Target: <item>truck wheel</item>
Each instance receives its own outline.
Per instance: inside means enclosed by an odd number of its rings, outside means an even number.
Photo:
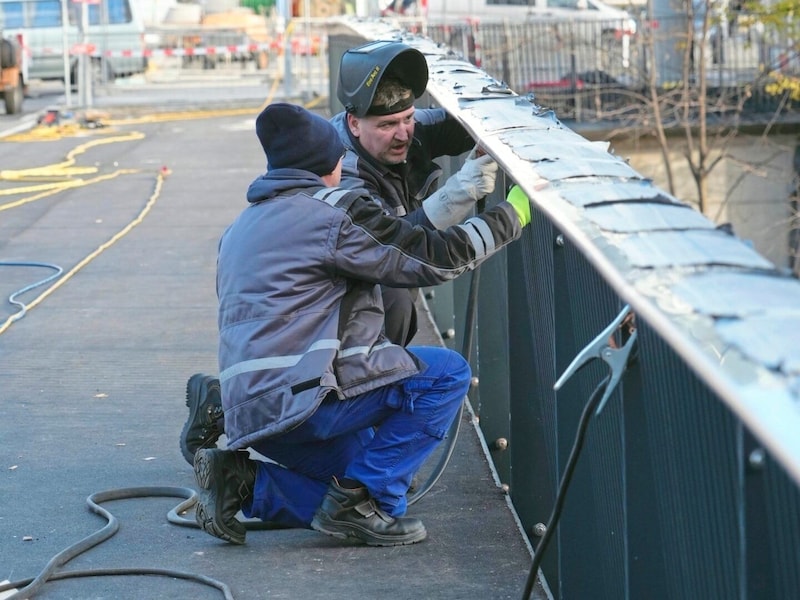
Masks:
[[[108,60],[92,58],[89,65],[93,86],[97,86],[115,82],[116,74]],[[70,76],[72,88],[77,89],[79,85],[79,66],[77,60],[70,71]]]
[[[105,59],[97,59],[93,58],[91,62],[92,83],[96,85],[100,85],[114,82],[116,78],[116,74],[113,69],[109,61]]]
[[[16,47],[10,40],[0,39],[0,68],[9,68],[17,65]]]
[[[21,112],[24,94],[22,78],[19,78],[16,86],[6,91],[4,94],[5,109],[7,114],[15,114]]]

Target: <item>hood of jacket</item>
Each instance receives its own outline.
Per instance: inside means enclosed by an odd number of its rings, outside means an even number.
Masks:
[[[247,201],[252,204],[260,202],[276,196],[284,195],[299,188],[305,188],[325,186],[323,180],[315,174],[308,171],[296,169],[275,169],[260,176],[251,183],[247,192]]]

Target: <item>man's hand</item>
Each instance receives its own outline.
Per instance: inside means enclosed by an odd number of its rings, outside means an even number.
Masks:
[[[486,196],[494,190],[498,168],[496,161],[489,155],[484,153],[477,145],[470,153],[460,171],[455,175],[464,192],[473,200],[477,200]]]
[[[441,230],[460,223],[472,213],[475,203],[489,194],[494,190],[498,168],[497,164],[491,156],[484,153],[477,145],[467,157],[466,161],[459,171],[449,177],[444,186],[423,201],[423,209],[428,218],[435,228]]]
[[[479,145],[475,145],[466,158],[465,161],[472,160],[479,157],[484,156],[486,153],[484,149]]]

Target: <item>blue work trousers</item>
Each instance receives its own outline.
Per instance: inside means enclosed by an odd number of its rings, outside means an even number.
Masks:
[[[410,347],[409,351],[425,365],[422,371],[397,383],[345,400],[330,395],[309,419],[293,430],[253,445],[253,449],[274,462],[259,462],[252,502],[246,503],[242,510],[245,516],[292,527],[308,527],[333,477],[354,479],[364,484],[383,511],[394,517],[402,516],[407,511],[406,494],[413,476],[436,447],[444,438],[467,393],[471,376],[469,364],[455,351],[437,347]]]

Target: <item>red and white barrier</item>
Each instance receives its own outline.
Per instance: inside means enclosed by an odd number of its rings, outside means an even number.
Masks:
[[[100,51],[95,44],[75,44],[70,48],[69,55],[80,55],[87,54],[91,56],[112,58],[127,57],[143,57],[148,58],[165,57],[219,56],[249,54],[267,51],[282,53],[284,49],[282,40],[278,40],[268,43],[255,43],[232,45],[214,46],[134,49]],[[306,39],[293,38],[291,44],[293,54],[315,54],[319,52],[321,42],[319,38],[312,39],[310,44]],[[40,54],[50,56],[63,54],[59,49],[44,48],[40,50]]]
[[[147,49],[139,51],[132,50],[112,51],[111,50],[96,54],[110,58],[117,57],[138,57],[142,56],[147,58],[156,57],[212,56],[231,54],[238,54],[253,53],[278,49],[275,44],[256,44],[251,44],[201,47],[171,48]]]

